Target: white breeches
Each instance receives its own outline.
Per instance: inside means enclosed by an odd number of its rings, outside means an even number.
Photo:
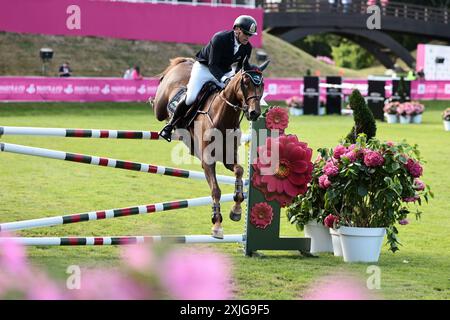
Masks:
[[[186,105],[191,105],[195,100],[201,89],[206,82],[210,81],[214,82],[222,88],[224,87],[224,84],[218,81],[212,74],[207,66],[200,63],[196,61],[193,66],[192,69],[189,82],[187,86],[186,101]],[[229,72],[224,75],[228,77],[234,74],[233,70]]]

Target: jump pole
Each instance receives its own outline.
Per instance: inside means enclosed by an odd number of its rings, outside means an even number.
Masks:
[[[113,130],[103,129],[77,129],[55,128],[24,127],[0,126],[0,136],[5,135],[20,135],[43,136],[63,137],[82,138],[94,138],[117,139],[131,139],[154,140],[164,140],[160,137],[158,132],[148,131]],[[241,134],[241,142],[244,143],[251,140],[251,134]],[[182,136],[177,136],[175,131],[174,140],[182,140]]]
[[[112,209],[73,214],[69,215],[34,219],[12,222],[0,223],[0,232],[21,230],[42,227],[47,227],[66,224],[82,222],[96,220],[116,218],[120,217],[164,211],[207,205],[212,203],[212,199],[210,196],[204,197],[182,200],[137,206],[118,209]],[[221,196],[221,202],[233,202],[234,194],[226,194]],[[245,193],[243,197],[247,197]]]
[[[154,165],[101,157],[79,154],[34,147],[20,145],[7,143],[0,143],[0,152],[6,152],[54,159],[88,164],[137,171],[183,178],[202,180],[206,179],[203,172]],[[235,184],[235,177],[220,175],[216,175],[218,183],[231,184]]]
[[[244,235],[235,234],[233,235],[224,235],[224,239],[218,239],[208,235],[196,235],[174,236],[129,236],[107,237],[0,237],[0,243],[12,242],[27,246],[87,246],[124,245],[128,245],[144,243],[156,243],[160,242],[179,243],[242,243],[246,240]]]

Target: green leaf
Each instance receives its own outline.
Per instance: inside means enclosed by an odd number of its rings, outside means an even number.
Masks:
[[[358,195],[362,197],[366,196],[368,193],[368,191],[366,187],[362,185],[359,185],[357,191]]]

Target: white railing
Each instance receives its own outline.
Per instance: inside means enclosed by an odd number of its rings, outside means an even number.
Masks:
[[[158,3],[180,5],[187,5],[200,6],[198,5],[207,6],[215,6],[236,7],[255,8],[255,0],[102,0],[105,1],[118,1],[122,2],[145,3],[154,3],[154,4]]]

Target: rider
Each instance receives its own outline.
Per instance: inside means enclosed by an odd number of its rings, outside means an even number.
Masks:
[[[245,57],[250,58],[252,47],[249,41],[250,37],[257,34],[257,22],[253,17],[246,15],[241,15],[234,21],[233,30],[217,32],[207,45],[196,54],[196,61],[193,66],[187,88],[186,94],[179,102],[172,118],[169,122],[158,135],[171,142],[171,134],[178,119],[186,113],[190,106],[195,100],[198,94],[205,83],[209,81],[213,81],[223,89],[234,74],[242,68],[243,61]],[[232,67],[236,64],[235,68]]]

